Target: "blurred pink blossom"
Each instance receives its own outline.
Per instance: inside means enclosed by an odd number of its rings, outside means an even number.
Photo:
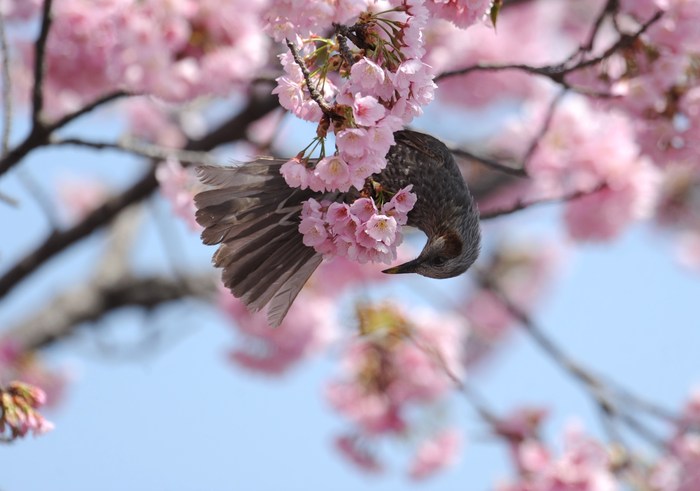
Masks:
[[[563,452],[557,457],[539,441],[526,440],[519,445],[516,454],[518,465],[524,471],[515,482],[499,484],[496,489],[500,491],[612,491],[619,489],[606,448],[598,441],[584,434],[579,428],[569,427],[565,432]]]
[[[360,440],[357,436],[351,435],[342,435],[335,438],[335,445],[341,454],[361,469],[371,473],[376,473],[382,471],[382,465],[366,446],[362,448]]]
[[[580,97],[567,99],[556,107],[546,133],[539,138],[527,164],[527,171],[533,179],[531,186],[525,193],[528,200],[558,197],[574,192],[592,191],[602,186],[605,188],[566,203],[564,219],[571,237],[580,240],[608,240],[617,236],[630,223],[650,217],[655,206],[661,181],[658,169],[646,158],[641,157],[639,148],[635,141],[634,127],[629,119],[619,111],[601,111]],[[543,123],[544,106],[537,106],[527,119],[518,123],[498,137],[498,142],[518,155],[524,155]]]
[[[57,185],[58,201],[65,211],[68,218],[71,222],[77,222],[104,202],[109,195],[108,189],[104,183],[96,179],[80,178],[73,177],[69,178],[63,178]]]
[[[417,450],[410,467],[409,474],[414,480],[422,480],[440,471],[449,466],[453,465],[460,452],[461,442],[462,439],[459,430],[452,428],[441,432],[422,442]]]
[[[302,291],[282,323],[277,329],[270,328],[263,313],[250,313],[241,301],[222,288],[219,303],[222,310],[230,317],[241,336],[241,343],[230,352],[230,357],[236,364],[253,371],[274,375],[280,375],[310,355],[324,348],[336,335],[335,305],[332,299],[315,293],[308,289]]]

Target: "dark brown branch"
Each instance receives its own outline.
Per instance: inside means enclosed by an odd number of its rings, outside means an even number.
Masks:
[[[0,278],[0,298],[4,297],[13,288],[46,262],[70,246],[111,222],[120,212],[130,205],[139,202],[148,197],[157,189],[158,185],[155,175],[155,167],[152,167],[136,182],[121,194],[108,200],[102,205],[87,215],[81,222],[66,230],[54,232],[50,235],[35,249],[31,251],[21,259]],[[250,123],[260,118],[278,106],[276,97],[267,94],[264,98],[252,97],[247,106],[237,115],[228,120],[201,139],[190,141],[184,149],[195,151],[208,151],[224,143],[232,142],[244,138],[246,129]]]
[[[317,89],[312,82],[309,72],[304,62],[301,58],[295,46],[289,40],[285,40],[287,45],[292,54],[294,60],[302,72],[309,94],[313,101],[317,103],[326,117],[333,119],[337,117],[319,93]]]
[[[485,275],[481,275],[478,279],[482,286],[493,293],[493,294],[508,312],[511,315],[519,322],[538,345],[559,365],[581,382],[588,386],[598,388],[602,385],[597,376],[595,376],[569,356],[544,333],[530,318],[523,310],[518,307]]]
[[[155,175],[155,168],[151,168],[141,179],[121,194],[110,199],[90,213],[79,223],[68,229],[53,232],[35,249],[31,251],[21,259],[0,278],[0,298],[4,297],[10,290],[50,259],[71,245],[86,237],[96,230],[112,221],[127,206],[145,199],[157,188],[158,184]]]
[[[659,11],[646,22],[640,26],[638,30],[631,34],[622,34],[615,43],[614,43],[599,56],[571,64],[569,59],[562,63],[539,66],[540,67],[523,64],[476,64],[460,69],[444,72],[435,77],[435,82],[454,76],[459,76],[478,71],[487,71],[491,72],[511,70],[517,70],[534,75],[543,76],[564,87],[588,95],[602,97],[613,97],[613,94],[591,92],[589,89],[573,87],[565,79],[568,74],[600,63],[619,50],[631,45],[652,25],[661,18],[663,12]]]
[[[572,55],[572,59],[577,55],[584,52],[589,52],[593,49],[595,41],[606,18],[610,15],[614,15],[619,8],[619,0],[607,0],[606,4],[596,18],[586,41],[579,49],[578,52]]]
[[[0,160],[0,176],[6,172],[19,162],[32,151],[49,144],[52,133],[81,116],[104,104],[126,95],[124,91],[118,91],[106,95],[99,98],[80,109],[61,118],[56,122],[48,124],[39,123],[34,125],[25,139]]]
[[[44,101],[43,96],[43,83],[45,72],[45,66],[46,62],[45,57],[48,36],[52,21],[52,15],[51,10],[52,4],[52,0],[44,0],[40,31],[37,39],[35,42],[34,65],[34,82],[32,92],[32,125],[36,126],[41,124],[41,113]]]
[[[49,346],[56,341],[67,337],[74,333],[76,327],[83,323],[96,322],[109,313],[125,307],[140,307],[146,309],[151,309],[168,302],[189,298],[208,298],[216,292],[216,283],[212,275],[199,275],[174,278],[154,277],[138,277],[125,276],[116,281],[103,283],[96,281],[90,282],[58,295],[41,310],[22,322],[3,333],[3,339],[11,339],[22,352],[29,352]]]
[[[519,211],[535,206],[546,204],[558,203],[572,201],[601,191],[607,188],[606,184],[602,184],[590,190],[584,190],[578,191],[559,197],[528,201],[517,201],[515,204],[508,208],[480,213],[481,220],[486,220],[512,214]]]

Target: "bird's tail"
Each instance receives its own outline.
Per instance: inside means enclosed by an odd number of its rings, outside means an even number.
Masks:
[[[213,257],[214,266],[223,268],[222,277],[223,284],[252,311],[257,311],[268,305],[267,318],[270,325],[276,327],[280,324],[300,290],[323,259],[314,249],[304,245],[298,227],[302,203],[313,193],[290,188],[278,170],[284,161],[273,159],[259,159],[234,167],[201,166],[197,169],[200,180],[213,188],[195,195],[196,221],[203,227],[202,240],[207,245],[221,244]]]

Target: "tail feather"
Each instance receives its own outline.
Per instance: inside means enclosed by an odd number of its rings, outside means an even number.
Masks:
[[[204,228],[202,239],[207,245],[221,244],[213,258],[215,266],[222,268],[222,282],[254,312],[268,305],[267,316],[269,324],[276,327],[280,324],[300,290],[321,261],[322,257],[311,248],[304,245],[298,229],[298,218],[304,201],[312,196],[313,192],[290,189],[279,172],[279,168],[284,161],[269,159],[260,159],[235,167],[202,166],[197,169],[201,181],[214,188],[195,195],[195,203],[198,209],[196,219]]]

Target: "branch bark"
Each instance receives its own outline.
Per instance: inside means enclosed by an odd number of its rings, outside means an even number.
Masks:
[[[38,246],[23,257],[0,278],[0,299],[46,262],[67,248],[108,224],[123,210],[130,205],[148,198],[158,187],[158,182],[155,176],[155,166],[151,165],[149,169],[144,175],[121,194],[110,199],[90,213],[79,223],[68,229],[53,232]],[[277,98],[270,94],[263,96],[252,96],[247,106],[238,114],[225,122],[201,139],[190,141],[184,148],[189,151],[208,151],[220,145],[245,138],[245,132],[249,124],[265,115],[278,106]]]
[[[3,339],[8,339],[22,352],[31,352],[48,346],[59,340],[70,336],[80,324],[97,321],[107,314],[124,307],[134,306],[151,309],[165,303],[186,298],[208,298],[216,292],[216,283],[213,274],[179,277],[175,279],[155,276],[138,278],[131,276],[125,276],[114,282],[102,282],[98,278],[57,296],[40,311],[29,318],[4,332]]]

